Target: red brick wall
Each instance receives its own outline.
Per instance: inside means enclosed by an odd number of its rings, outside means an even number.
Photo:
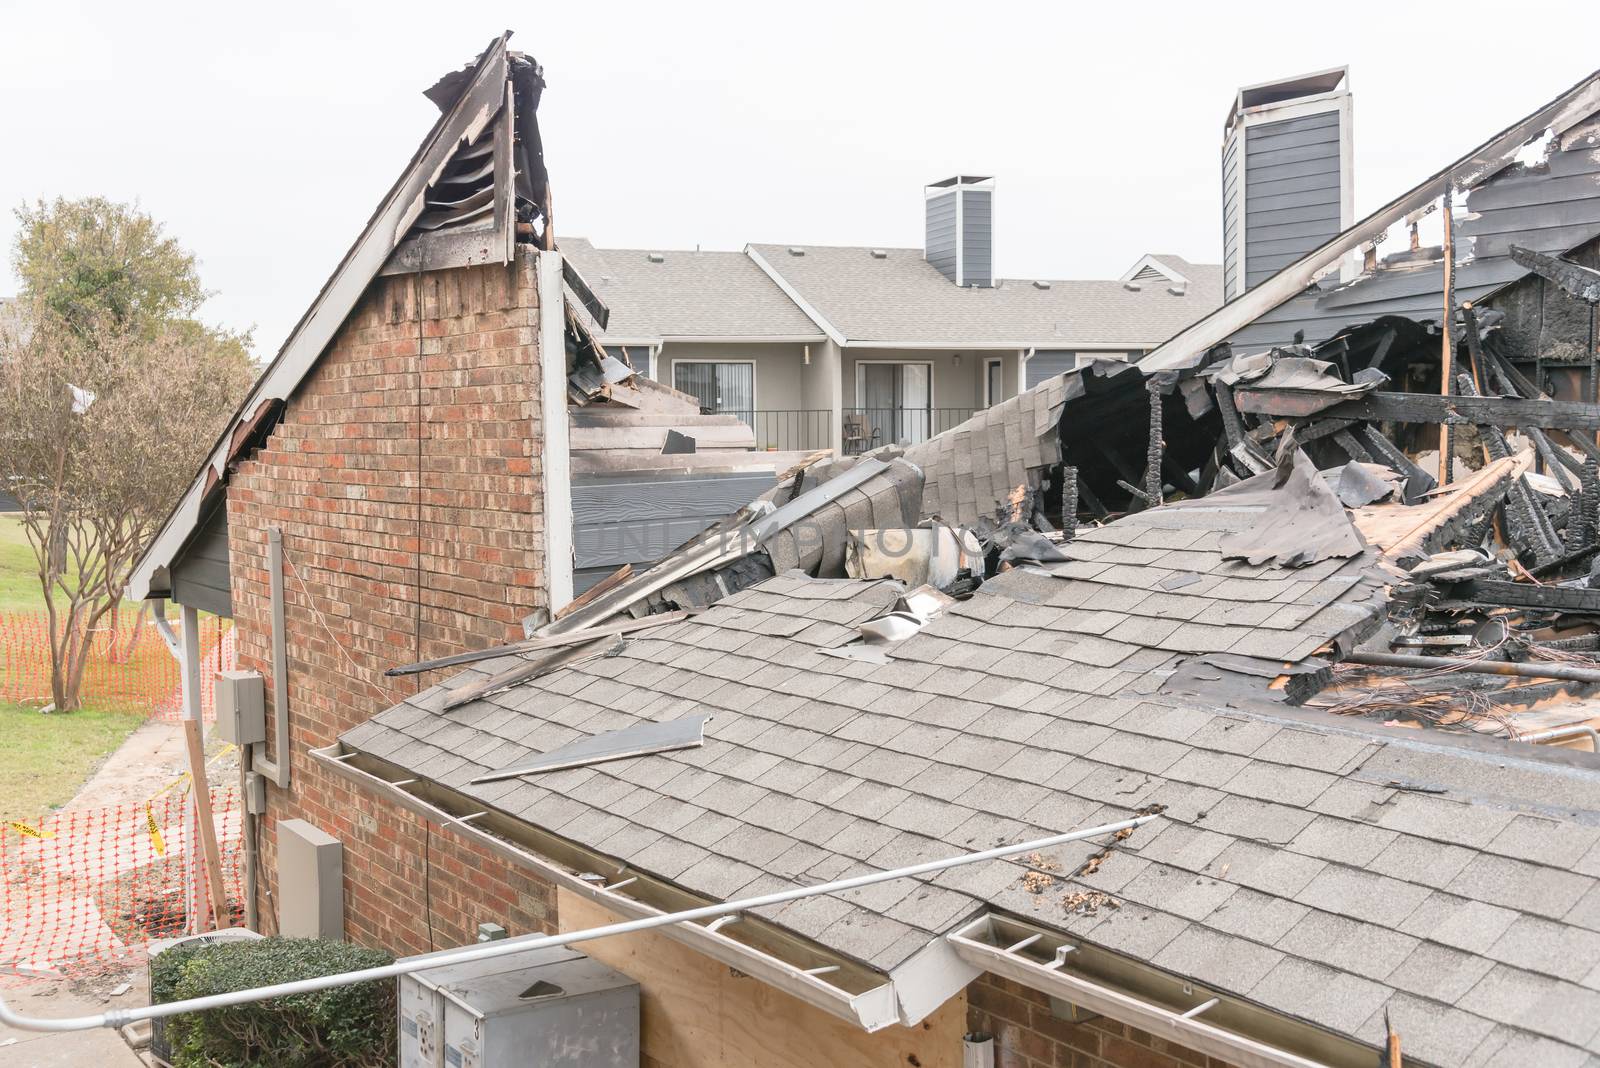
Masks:
[[[1174,1044],[1163,1039],[1101,1016],[1075,1025],[1053,1016],[1047,995],[998,976],[985,974],[967,988],[969,1030],[989,1033],[994,1037],[996,1068],[1231,1068],[1224,1062]]]
[[[520,638],[520,619],[545,603],[538,316],[535,259],[526,253],[513,266],[464,268],[375,280],[260,451],[238,467],[228,486],[231,574],[240,667],[259,671],[271,683],[271,614],[266,564],[268,527],[283,530],[293,779],[287,793],[268,786],[269,808],[261,828],[262,927],[275,930],[276,821],[301,817],[344,842],[346,929],[350,939],[405,953],[472,940],[478,922],[501,922],[515,933],[554,928],[554,890],[449,832],[425,834],[420,821],[313,764],[306,752],[443,676],[385,680],[386,667]]]

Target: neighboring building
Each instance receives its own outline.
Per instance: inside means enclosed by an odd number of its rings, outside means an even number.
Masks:
[[[1231,300],[1346,229],[1354,221],[1353,194],[1352,100],[1347,67],[1240,88],[1228,113],[1222,152],[1224,276],[1224,299]]]
[[[1221,304],[1221,269],[1166,255],[1146,255],[1119,280],[1002,279],[993,277],[993,179],[962,176],[925,189],[925,249],[751,244],[741,252],[597,249],[588,242],[564,237],[560,245],[617,315],[606,331],[606,343],[656,380],[699,397],[704,410],[733,413],[753,427],[758,447],[862,452],[882,444],[914,444],[952,427],[978,411],[1077,365],[1078,357],[1135,359]]]

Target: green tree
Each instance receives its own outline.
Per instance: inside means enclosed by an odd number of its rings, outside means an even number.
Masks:
[[[52,694],[57,711],[76,709],[94,631],[109,617],[114,621],[133,565],[254,378],[248,335],[211,328],[191,318],[204,298],[193,257],[135,208],[92,198],[22,209],[13,260],[24,287],[20,313],[0,337],[0,476],[23,504],[22,520],[35,554],[51,634]]]
[[[80,330],[108,325],[149,336],[174,319],[193,317],[206,298],[194,257],[173,238],[163,235],[163,228],[135,206],[114,203],[98,196],[75,200],[38,201],[15,212],[21,227],[13,249],[13,265],[27,295],[43,302],[48,311]]]

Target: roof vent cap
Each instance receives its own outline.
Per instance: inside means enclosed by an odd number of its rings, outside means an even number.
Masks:
[[[1175,283],[1167,287],[1167,292],[1172,295],[1180,297],[1186,295],[1186,285],[1179,283]]]
[[[887,250],[883,249],[872,249],[870,252],[871,257],[877,259],[885,259],[889,256]]]
[[[647,254],[648,261],[654,263],[663,263],[665,259],[664,254],[659,252],[652,252]]]
[[[1032,284],[1036,289],[1043,290],[1047,290],[1051,288],[1051,282],[1044,280],[1034,280]]]
[[[1139,282],[1131,279],[1124,282],[1125,289],[1134,292],[1139,292],[1142,288],[1142,284]]]
[[[791,246],[787,250],[790,256],[800,257],[805,255],[805,248]]]

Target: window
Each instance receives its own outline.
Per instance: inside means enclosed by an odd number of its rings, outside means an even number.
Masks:
[[[984,402],[986,407],[994,405],[1004,398],[1004,367],[1002,358],[989,357],[985,359]]]
[[[754,364],[750,362],[723,362],[675,360],[673,364],[673,387],[697,398],[704,413],[733,413],[747,423],[754,423]]]
[[[932,364],[927,362],[904,363],[859,361],[857,365],[857,390],[858,412],[874,443],[914,444],[929,438],[932,426]]]

